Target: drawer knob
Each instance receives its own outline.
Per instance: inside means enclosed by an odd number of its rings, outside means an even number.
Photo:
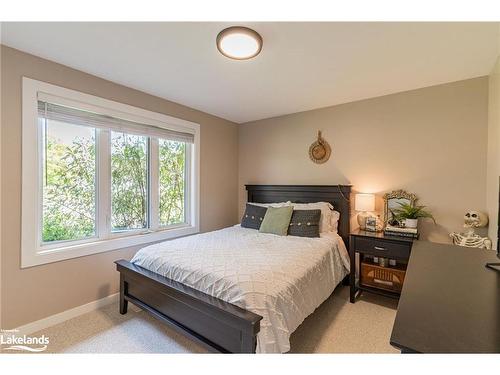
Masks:
[[[383,251],[388,250],[384,247],[374,246],[374,249],[378,250],[382,250]]]

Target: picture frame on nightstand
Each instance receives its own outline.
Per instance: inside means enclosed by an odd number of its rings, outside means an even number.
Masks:
[[[365,229],[366,231],[375,232],[377,231],[377,218],[375,217],[367,217],[365,223]]]

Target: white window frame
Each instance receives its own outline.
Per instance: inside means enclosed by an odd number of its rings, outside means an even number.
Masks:
[[[199,233],[200,181],[200,124],[154,112],[24,77],[22,83],[22,222],[21,245],[21,268],[29,267],[119,249]],[[97,182],[96,223],[96,237],[72,241],[64,241],[47,244],[41,243],[42,191],[40,185],[41,161],[42,157],[40,140],[41,130],[38,124],[38,96],[39,92],[57,98],[58,104],[69,104],[83,110],[89,110],[114,117],[176,131],[193,134],[194,144],[187,144],[186,161],[186,217],[190,220],[184,224],[161,227],[158,224],[157,192],[159,187],[150,183],[150,228],[125,232],[110,232],[111,203],[110,190],[102,187],[107,184]],[[109,143],[110,131],[97,129],[96,136],[97,152],[101,154],[97,163],[97,179],[105,179],[111,187],[110,163],[109,158],[101,155],[109,155],[109,151],[102,148]],[[158,160],[152,160],[150,175],[154,173],[158,174]],[[150,147],[158,147],[158,139],[151,138]],[[103,137],[109,141],[98,141]]]

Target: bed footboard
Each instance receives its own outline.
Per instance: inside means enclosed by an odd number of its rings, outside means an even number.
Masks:
[[[124,260],[120,260],[115,262],[120,273],[120,314],[126,314],[128,301],[147,311],[164,323],[183,333],[206,347],[211,351],[227,353],[255,353],[257,335],[260,329],[261,316],[172,280]]]

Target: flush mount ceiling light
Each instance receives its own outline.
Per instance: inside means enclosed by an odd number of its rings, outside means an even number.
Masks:
[[[233,26],[235,27],[230,27],[223,30],[219,33],[216,39],[216,44],[219,51],[225,56],[232,59],[240,60],[244,60],[252,58],[258,55],[262,49],[263,41],[261,36],[254,30],[245,27]]]

